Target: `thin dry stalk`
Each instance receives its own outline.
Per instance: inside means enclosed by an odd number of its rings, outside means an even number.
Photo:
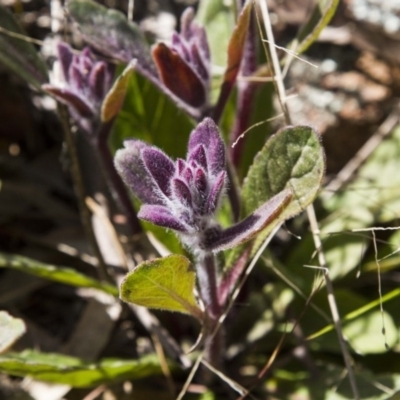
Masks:
[[[334,295],[332,283],[329,277],[328,270],[326,267],[326,262],[319,233],[319,229],[313,205],[307,206],[307,214],[313,234],[314,243],[319,259],[320,264],[324,271],[324,277],[327,289],[330,309],[337,333],[338,338],[345,363],[348,373],[353,395],[355,400],[359,399],[358,389],[356,383],[353,369],[351,363],[350,353],[349,352],[343,336],[338,309]],[[286,103],[286,93],[283,81],[283,77],[276,49],[273,32],[268,10],[267,1],[259,0],[258,3],[260,8],[265,30],[267,36],[271,61],[272,74],[276,79],[277,92],[279,99],[287,124],[291,124],[291,118]]]
[[[322,246],[319,229],[314,207],[310,206],[307,209],[307,213],[319,261],[323,274],[328,295],[328,301],[333,321],[337,334],[339,342],[345,363],[349,378],[349,379],[353,394],[355,400],[360,399],[352,365],[352,361],[343,334],[341,321],[334,294],[332,282],[330,279],[326,261]]]

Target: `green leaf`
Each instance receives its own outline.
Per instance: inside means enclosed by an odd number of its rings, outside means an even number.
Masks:
[[[73,286],[80,287],[89,287],[101,290],[114,296],[118,296],[118,289],[111,285],[104,283],[98,281],[67,267],[52,265],[44,263],[25,257],[17,255],[13,255],[0,252],[0,267],[5,267],[10,268],[34,275],[43,278]]]
[[[191,314],[202,321],[203,314],[197,305],[193,292],[195,285],[195,272],[192,267],[190,262],[186,257],[179,255],[172,255],[165,257],[143,262],[127,275],[123,281],[120,288],[120,298],[124,301],[147,307]]]
[[[291,190],[292,199],[283,212],[259,235],[252,249],[253,255],[265,238],[277,225],[285,220],[294,216],[304,210],[315,198],[319,190],[325,169],[325,157],[319,136],[310,126],[287,126],[269,138],[264,146],[254,159],[253,163],[249,170],[242,187],[243,210],[243,217],[250,214],[268,200],[285,189]],[[231,266],[243,251],[243,246],[232,250],[227,257],[227,265]]]
[[[108,122],[117,115],[123,105],[128,88],[129,82],[135,66],[136,64],[136,60],[133,60],[133,62],[129,63],[122,73],[117,79],[107,94],[103,102],[101,109],[101,118],[102,122]]]
[[[308,21],[304,24],[297,37],[295,41],[295,51],[298,53],[302,53],[308,49],[308,48],[318,37],[323,28],[329,23],[333,16],[339,3],[339,0],[319,0],[315,7]],[[288,47],[292,48],[293,44]]]
[[[347,313],[341,320],[342,324],[348,324],[345,326],[349,326],[359,318],[363,318],[367,314],[373,314],[372,310],[375,309],[388,302],[399,297],[400,297],[400,289],[397,288],[388,293],[381,297],[381,299],[376,299],[365,304],[365,301],[357,297],[353,294],[349,292],[340,291],[336,293],[336,297],[340,300],[342,310],[350,305],[353,307],[359,305],[359,307],[352,311]],[[334,330],[334,325],[333,323],[326,326],[320,330],[308,336],[308,340],[314,339],[319,337],[329,332]],[[382,325],[382,315],[379,322],[377,326]],[[348,297],[343,297],[345,293]]]
[[[57,354],[48,354],[29,350],[19,353],[9,353],[0,357],[0,371],[12,375],[24,377],[28,376],[36,379],[59,384],[64,384],[79,388],[85,387],[96,386],[105,383],[131,379],[141,379],[148,376],[157,375],[162,373],[158,359],[154,356],[148,356],[135,360],[109,359],[104,359],[94,363],[88,363],[78,358]]]
[[[123,108],[121,110],[115,122],[112,134],[112,145],[115,150],[121,148],[124,140],[131,138],[140,139],[148,142],[162,149],[172,157],[184,157],[186,152],[187,143],[190,132],[194,126],[193,122],[164,94],[159,91],[155,86],[146,79],[137,74],[133,74],[131,77]]]
[[[390,314],[376,310],[354,320],[344,325],[343,330],[343,334],[355,351],[360,354],[371,354],[382,353],[387,351],[385,344],[390,348],[396,344],[398,340],[398,331]],[[385,330],[385,337],[382,333],[383,327]]]
[[[255,158],[244,181],[242,193],[245,215],[251,212],[284,189],[292,189],[293,198],[290,204],[280,216],[280,221],[294,216],[304,210],[314,200],[320,187],[325,168],[324,152],[320,143],[320,138],[313,128],[306,126],[289,126],[281,130],[270,138]]]
[[[155,67],[151,57],[149,47],[145,39],[143,34],[135,23],[128,21],[124,14],[115,10],[107,8],[90,0],[73,0],[68,2],[67,7],[70,14],[74,21],[78,24],[84,38],[89,44],[102,53],[116,59],[127,63],[136,57],[142,69],[147,69],[149,73],[156,73]]]
[[[4,311],[0,311],[0,353],[4,352],[11,346],[25,333],[26,329],[24,322],[20,319],[12,317],[8,313]]]
[[[40,90],[42,84],[48,81],[48,77],[46,65],[39,56],[34,46],[25,39],[26,35],[21,28],[12,15],[4,6],[0,5],[0,62],[9,68],[23,79]]]

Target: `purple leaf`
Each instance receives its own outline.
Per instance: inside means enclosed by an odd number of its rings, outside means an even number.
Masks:
[[[108,89],[107,84],[107,67],[106,63],[102,62],[97,62],[91,71],[88,80],[90,88],[97,101],[101,102],[104,98]]]
[[[186,164],[185,160],[178,158],[176,162],[177,168],[179,175],[180,173],[181,175],[184,170],[186,166]]]
[[[42,85],[42,89],[56,97],[60,101],[69,106],[77,110],[80,115],[86,118],[91,118],[95,114],[90,105],[87,101],[71,90],[67,88],[61,88],[48,84]]]
[[[175,178],[172,182],[172,187],[173,193],[178,200],[182,203],[187,205],[192,208],[192,197],[190,191],[190,190],[186,184],[181,180],[179,178]]]
[[[80,57],[83,69],[84,68],[91,68],[94,60],[93,59],[93,54],[89,47],[85,47],[82,51],[81,53],[81,57]]]
[[[145,143],[138,140],[130,140],[124,142],[125,148],[117,151],[115,157],[115,165],[117,170],[127,185],[132,191],[136,197],[144,203],[163,205],[164,201],[157,186],[144,165],[142,160],[141,151],[150,147]]]
[[[163,43],[159,43],[153,47],[152,54],[158,70],[161,79],[165,86],[173,93],[192,107],[200,107],[204,105],[206,101],[206,94],[204,84],[199,77],[182,57],[176,52],[172,50]]]
[[[207,170],[207,161],[206,152],[203,145],[199,145],[189,154],[188,161],[195,161],[199,166],[203,167],[206,172]]]
[[[198,31],[196,36],[199,49],[205,59],[208,60],[210,59],[210,51],[208,43],[207,35],[205,29],[201,28]]]
[[[172,160],[160,150],[152,147],[147,147],[142,150],[142,158],[145,166],[162,192],[168,197],[170,194],[170,181],[174,174],[175,170],[175,166]]]
[[[204,61],[200,55],[198,47],[194,44],[193,43],[190,49],[191,54],[194,65],[196,68],[196,70],[202,79],[203,78],[206,82],[209,78],[209,74],[208,70],[205,65]]]
[[[186,181],[186,182],[190,184],[193,180],[193,173],[191,169],[190,168],[186,168],[183,172],[182,175]]]
[[[196,149],[198,145],[202,144],[206,150],[210,170],[215,176],[225,169],[225,147],[221,137],[217,126],[211,118],[205,118],[192,132],[190,136],[188,148],[189,154]]]
[[[73,60],[73,53],[71,48],[68,44],[61,42],[60,42],[57,47],[59,61],[60,61],[61,66],[65,80],[69,80],[69,69]]]
[[[187,232],[187,228],[179,220],[179,219],[172,215],[168,208],[163,206],[157,205],[153,205],[145,204],[141,206],[138,214],[138,218],[145,220],[154,224],[160,226],[171,229],[181,232]]]
[[[86,87],[86,83],[87,79],[83,74],[79,65],[79,60],[75,61],[75,59],[71,66],[69,72],[69,82],[71,86],[73,89],[77,89],[78,92],[83,92]]]
[[[225,187],[226,173],[225,171],[222,171],[219,176],[218,176],[211,189],[207,199],[205,213],[208,214],[212,214],[217,209],[218,203],[224,188]]]
[[[194,17],[194,12],[193,8],[189,7],[190,8],[186,8],[182,14],[181,19],[181,34],[186,40],[190,40],[192,36],[192,25]]]
[[[198,168],[195,173],[195,178],[194,176],[195,181],[194,182],[196,188],[200,195],[204,195],[206,193],[207,189],[207,178],[205,172],[200,168]]]
[[[292,197],[292,193],[288,188],[273,197],[256,210],[246,218],[228,229],[218,232],[210,232],[210,235],[205,234],[205,241],[204,246],[209,250],[219,252],[239,245],[251,239],[265,228],[271,223],[275,221],[290,202]]]
[[[180,35],[176,32],[174,32],[172,38],[172,46],[174,51],[178,52],[182,59],[189,63],[190,61],[190,54],[186,44],[185,44]]]

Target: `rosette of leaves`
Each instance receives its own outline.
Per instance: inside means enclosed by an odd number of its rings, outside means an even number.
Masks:
[[[101,60],[96,60],[92,52],[89,47],[85,47],[79,54],[74,53],[70,46],[65,43],[59,43],[57,48],[58,56],[64,80],[54,84],[46,84],[42,86],[43,89],[54,96],[60,101],[68,106],[70,113],[73,118],[84,131],[92,134],[96,129],[100,122],[101,109],[105,98],[111,87],[113,80],[113,69],[111,65]]]
[[[125,141],[125,148],[116,153],[115,163],[120,174],[132,191],[143,203],[137,217],[152,223],[175,231],[189,250],[195,254],[206,252],[216,252],[228,249],[250,239],[265,227],[272,218],[281,211],[282,207],[291,197],[290,190],[286,189],[272,198],[239,223],[227,229],[223,230],[215,220],[215,213],[218,209],[222,195],[224,194],[227,182],[227,174],[225,168],[225,147],[217,126],[210,118],[206,118],[193,131],[190,135],[186,160],[180,159],[173,161],[161,150],[138,140]]]
[[[318,136],[312,128],[306,126],[288,127],[281,130],[268,141],[255,159],[243,186],[243,201],[246,214],[241,221],[223,230],[215,218],[229,182],[227,178],[225,146],[218,129],[212,119],[206,118],[191,132],[186,158],[173,160],[161,150],[142,141],[133,139],[125,142],[125,148],[117,151],[115,158],[116,168],[126,184],[142,203],[137,217],[175,232],[180,240],[193,255],[193,265],[183,255],[171,255],[167,257],[144,262],[127,275],[120,288],[120,295],[123,300],[145,306],[190,314],[201,320],[205,325],[214,326],[225,306],[226,302],[249,258],[251,247],[258,246],[256,241],[249,247],[245,244],[262,232],[261,238],[265,236],[286,219],[296,215],[312,202],[318,191],[324,172],[324,156]],[[224,269],[222,274],[218,272],[215,253],[236,247],[238,256]],[[197,275],[198,293],[205,307],[204,313],[193,296]]]
[[[217,126],[210,118],[206,118],[190,134],[186,160],[180,159],[172,160],[161,150],[138,140],[125,141],[125,148],[118,151],[115,158],[116,167],[125,182],[142,204],[137,217],[174,231],[186,247],[195,257],[195,271],[191,270],[190,275],[196,272],[199,279],[199,289],[203,303],[213,319],[217,318],[222,305],[218,304],[216,268],[214,254],[241,244],[249,240],[262,230],[282,212],[290,201],[292,194],[290,189],[285,189],[275,195],[240,222],[224,230],[216,221],[215,216],[227,185],[227,175],[225,167],[225,147]],[[165,302],[151,302],[152,307],[187,312],[198,317],[202,315],[197,308],[193,309],[193,302],[178,296],[179,300],[175,298],[185,280],[185,274],[174,280],[175,287],[164,287],[166,281],[173,285],[174,279],[165,277],[166,270],[175,275],[167,266],[173,262],[178,262],[180,271],[183,263],[188,272],[190,263],[182,256],[175,260],[172,258],[145,263],[128,275],[121,287],[123,299],[145,305],[148,299],[152,297],[160,298],[160,290],[180,303],[180,307],[166,306]],[[160,272],[157,280],[154,275],[150,280],[154,290],[152,294],[146,290],[146,295],[140,299],[143,286],[132,288],[132,282],[136,282],[138,274],[146,281],[146,274],[153,275],[155,269]],[[193,290],[194,280],[190,278]]]

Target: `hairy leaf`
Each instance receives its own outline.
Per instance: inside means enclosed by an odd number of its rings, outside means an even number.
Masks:
[[[69,13],[73,19],[78,25],[86,42],[103,54],[121,61],[128,63],[135,58],[138,60],[138,68],[143,72],[155,76],[156,72],[154,64],[151,58],[150,51],[143,34],[135,23],[129,22],[121,12],[107,8],[93,1],[87,0],[71,0],[67,5]]]
[[[175,230],[179,232],[184,232],[187,230],[185,224],[181,222],[178,218],[173,215],[168,208],[163,206],[157,205],[151,205],[145,204],[141,206],[138,214],[138,218],[145,220],[159,226]]]
[[[0,311],[0,353],[4,352],[21,336],[25,333],[26,329],[24,322],[20,319],[13,317],[4,311]]]
[[[118,291],[116,287],[108,284],[102,283],[94,279],[80,273],[70,268],[43,263],[29,258],[17,255],[8,254],[0,252],[0,267],[5,267],[14,269],[37,276],[43,278],[73,286],[80,287],[89,287],[101,290],[114,296],[118,296]]]
[[[290,126],[281,130],[270,138],[256,157],[245,179],[242,191],[245,215],[250,213],[278,193],[285,189],[291,189],[293,196],[290,204],[281,215],[282,220],[292,217],[305,209],[314,199],[320,187],[325,168],[324,154],[318,134],[309,126]]]
[[[52,353],[47,354],[29,350],[19,353],[9,353],[0,357],[0,371],[12,375],[24,377],[28,376],[36,379],[59,384],[64,384],[79,388],[93,386],[122,380],[141,379],[149,376],[162,374],[162,371],[158,359],[154,356],[147,356],[134,360],[112,359],[104,359],[94,363],[88,363],[78,358]]]
[[[12,15],[5,7],[0,4],[0,61],[23,79],[38,88],[48,80],[47,69],[45,64],[39,56],[34,46],[24,39],[25,34]]]
[[[154,308],[191,314],[197,318],[202,319],[202,312],[198,307],[193,292],[195,284],[195,273],[191,266],[190,262],[186,257],[179,255],[172,255],[165,257],[143,262],[125,277],[120,288],[120,298],[125,301],[150,308]]]
[[[279,215],[283,212],[290,202],[292,195],[291,191],[287,189],[276,195],[243,220],[227,229],[216,233],[215,235],[211,234],[207,239],[207,249],[214,251],[222,251],[237,246],[250,240],[264,229],[270,224],[272,224],[279,219]]]
[[[152,53],[158,69],[161,79],[166,87],[179,98],[181,99],[193,107],[200,107],[205,103],[206,97],[205,87],[202,82],[189,65],[175,52],[163,43],[158,43],[153,49]]]

